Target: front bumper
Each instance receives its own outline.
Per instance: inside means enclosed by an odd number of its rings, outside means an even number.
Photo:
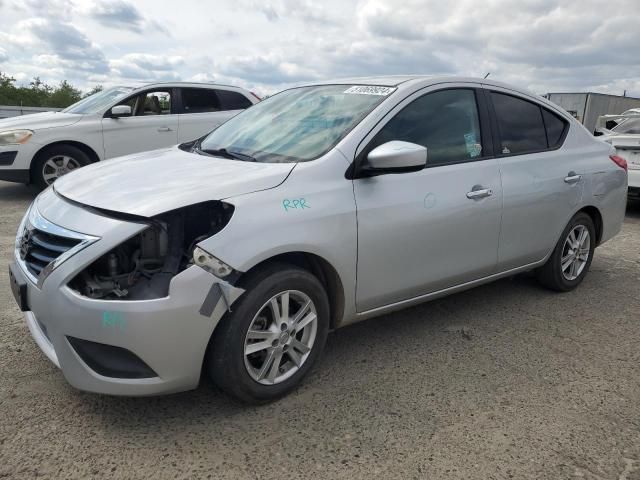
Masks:
[[[23,183],[29,183],[30,179],[30,167],[32,159],[41,146],[31,141],[23,145],[6,145],[0,146],[0,180]]]
[[[98,300],[84,297],[67,286],[68,282],[93,261],[145,227],[141,225],[96,215],[59,198],[50,188],[38,198],[35,206],[41,215],[50,212],[56,219],[45,216],[49,221],[71,230],[79,224],[91,227],[89,234],[101,238],[69,258],[55,268],[39,287],[22,267],[14,269],[26,284],[26,322],[35,341],[48,358],[61,369],[68,382],[75,387],[83,390],[114,395],[150,395],[188,390],[198,385],[204,357],[209,340],[216,326],[230,305],[243,292],[196,266],[187,268],[172,279],[168,296],[164,298],[134,301],[120,300]],[[135,355],[157,375],[146,378],[120,378],[100,374],[83,359],[81,353],[72,345],[74,338],[127,350]],[[212,290],[220,291],[214,305],[204,313],[202,306]]]

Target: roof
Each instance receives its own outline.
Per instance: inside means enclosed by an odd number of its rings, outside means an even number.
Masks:
[[[477,77],[449,76],[427,75],[391,75],[387,76],[374,76],[345,78],[326,80],[306,83],[301,85],[320,85],[343,84],[370,85],[395,87],[408,82],[415,83],[420,82],[426,84],[451,83],[474,83],[495,86],[522,91],[526,91],[507,84],[488,79]]]
[[[175,81],[173,82],[155,82],[138,85],[131,85],[130,87],[135,89],[139,89],[153,87],[183,87],[187,86],[200,87],[221,87],[227,89],[237,90],[242,91],[247,91],[240,87],[236,86],[216,83],[210,82],[185,82]]]
[[[625,98],[635,100],[640,100],[640,97],[637,97],[625,95],[618,95],[605,93],[591,92],[549,92],[546,96],[555,95],[596,95],[601,96],[621,98]]]

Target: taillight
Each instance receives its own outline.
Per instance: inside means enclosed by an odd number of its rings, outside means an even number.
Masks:
[[[617,155],[611,155],[610,158],[613,162],[617,164],[618,166],[628,172],[628,168],[627,161],[623,158]]]

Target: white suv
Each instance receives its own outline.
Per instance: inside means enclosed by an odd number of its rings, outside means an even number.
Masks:
[[[86,98],[60,112],[48,112],[0,120],[0,180],[35,184],[43,188],[70,171],[90,163],[123,155],[167,147],[195,139],[214,129],[240,111],[259,101],[256,95],[237,87],[192,83],[156,83],[137,88],[129,87],[113,87]]]

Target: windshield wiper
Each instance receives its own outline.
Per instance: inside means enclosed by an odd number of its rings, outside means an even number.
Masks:
[[[256,162],[255,158],[249,155],[244,154],[227,150],[226,148],[214,149],[204,149],[196,148],[196,151],[206,154],[214,156],[220,156],[224,158],[246,161]]]

